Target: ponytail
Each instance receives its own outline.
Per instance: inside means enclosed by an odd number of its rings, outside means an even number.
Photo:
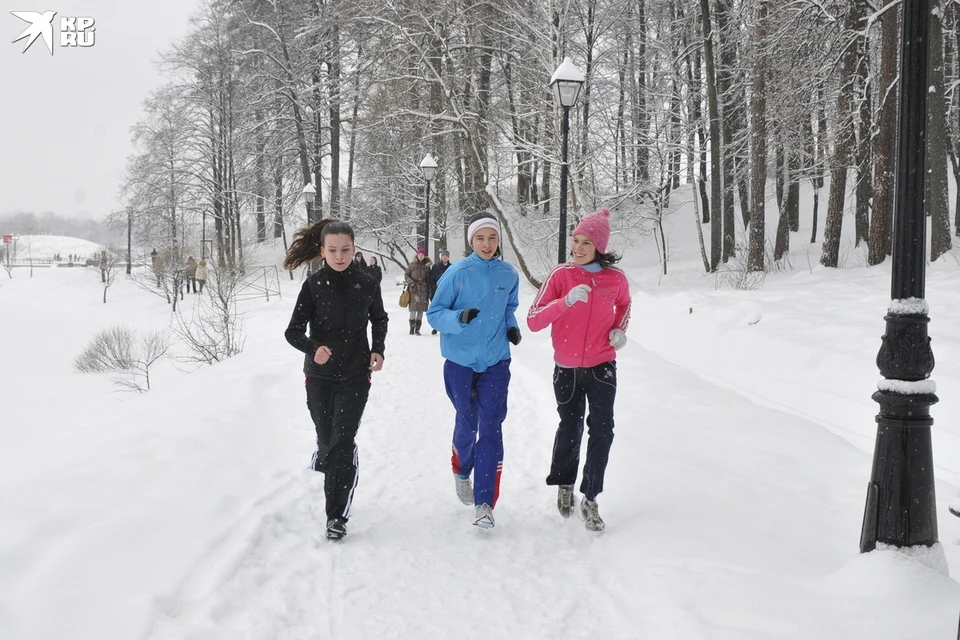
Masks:
[[[354,231],[350,225],[342,221],[330,219],[324,219],[308,227],[300,229],[295,232],[292,242],[283,263],[285,269],[292,270],[306,263],[315,261],[321,257],[321,247],[326,236],[332,234],[344,234],[350,236],[351,242],[355,241]]]

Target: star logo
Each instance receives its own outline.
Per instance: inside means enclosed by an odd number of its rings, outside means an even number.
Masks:
[[[24,38],[28,38],[23,50],[24,54],[41,34],[52,56],[53,52],[53,28],[52,21],[58,12],[52,11],[47,11],[41,14],[37,12],[9,12],[14,16],[30,24],[19,36],[11,42],[16,42]]]

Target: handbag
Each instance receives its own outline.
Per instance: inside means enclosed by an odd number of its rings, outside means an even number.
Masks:
[[[408,307],[410,300],[410,294],[405,285],[404,289],[400,295],[399,304],[402,308]]]

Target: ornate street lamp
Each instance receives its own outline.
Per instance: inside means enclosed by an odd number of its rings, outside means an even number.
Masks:
[[[419,167],[426,182],[426,198],[424,232],[424,239],[422,247],[427,253],[428,258],[430,255],[429,247],[430,231],[430,185],[435,176],[437,168],[437,162],[430,153],[427,153],[422,160]]]
[[[585,81],[583,74],[573,64],[567,56],[553,74],[550,81],[556,105],[562,109],[562,158],[560,184],[560,211],[558,257],[558,263],[566,262],[567,211],[568,153],[569,121],[569,110],[577,101],[581,88]]]
[[[311,182],[307,182],[302,191],[303,196],[306,204],[307,212],[307,226],[311,225],[314,221],[313,217],[313,205],[316,194],[316,189]]]
[[[927,332],[929,320],[925,292],[925,226],[924,193],[927,100],[928,90],[927,70],[930,12],[929,0],[903,0],[902,11],[898,137],[893,231],[891,301],[885,318],[886,330],[876,360],[883,378],[872,397],[880,406],[871,478],[868,486],[860,545],[861,552],[870,552],[880,543],[898,547],[931,546],[938,542],[931,431],[933,421],[928,409],[938,401],[933,382],[928,379],[934,367],[934,358]]]

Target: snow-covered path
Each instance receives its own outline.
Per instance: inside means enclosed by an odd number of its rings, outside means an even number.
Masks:
[[[384,295],[391,313],[386,368],[378,374],[359,436],[361,476],[347,539],[336,545],[323,539],[322,477],[306,470],[314,437],[305,405],[299,355],[281,339],[299,283],[284,282],[284,299],[245,302],[247,349],[234,359],[187,374],[167,365],[156,370],[152,392],[139,396],[110,394],[107,380],[73,373],[69,362],[93,332],[122,320],[143,327],[164,325],[163,302],[124,282],[111,289],[111,304],[102,305],[92,274],[48,270],[34,279],[5,281],[0,298],[0,315],[22,340],[7,341],[22,369],[0,383],[0,404],[11,407],[0,464],[0,637],[18,640],[124,640],[430,638],[638,638],[714,640],[950,638],[955,637],[960,587],[951,579],[893,552],[856,553],[871,456],[827,429],[794,413],[767,407],[631,343],[620,353],[617,431],[600,508],[609,528],[601,535],[589,534],[577,519],[564,521],[555,513],[555,492],[544,484],[556,422],[549,335],[527,333],[515,354],[505,437],[506,457],[496,529],[480,532],[454,494],[448,459],[453,412],[443,390],[437,338],[406,336],[406,317],[389,286]],[[943,515],[939,531],[950,566],[960,566],[960,521]],[[937,486],[941,506],[953,495]],[[644,323],[638,317],[634,337],[642,338]],[[526,310],[533,292],[525,291],[520,304]]]
[[[563,521],[554,510],[555,491],[544,485],[556,416],[549,379],[550,353],[546,335],[528,335],[516,353],[505,437],[506,459],[496,529],[484,532],[470,525],[472,512],[455,499],[449,468],[449,440],[453,414],[442,388],[437,338],[405,336],[405,313],[395,308],[386,369],[378,375],[360,434],[361,477],[347,540],[337,545],[323,539],[322,477],[296,469],[205,555],[158,610],[150,640],[241,638],[253,639],[502,637],[529,638],[714,638],[897,637],[916,628],[915,613],[898,617],[895,607],[838,600],[830,585],[843,582],[843,566],[855,548],[870,459],[815,424],[753,404],[631,344],[621,356],[617,435],[601,505],[609,530],[600,536],[587,533],[577,519]],[[277,425],[310,431],[298,388],[273,402]],[[950,629],[942,599],[932,598],[933,628]],[[275,376],[286,379],[290,363],[277,362]]]

